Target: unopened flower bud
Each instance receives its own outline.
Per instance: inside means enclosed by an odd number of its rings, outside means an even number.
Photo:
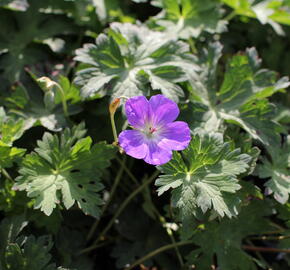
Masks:
[[[37,79],[37,82],[41,88],[44,92],[51,91],[53,87],[57,85],[57,83],[49,78],[47,77],[41,77]]]
[[[115,98],[109,106],[109,110],[110,114],[115,114],[116,111],[120,104],[120,98],[116,98],[116,100]]]

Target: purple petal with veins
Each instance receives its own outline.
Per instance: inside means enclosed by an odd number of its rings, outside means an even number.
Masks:
[[[176,103],[162,95],[155,95],[148,100],[143,96],[139,96],[128,99],[125,105],[125,110],[129,123],[135,130],[126,130],[120,133],[119,138],[119,143],[126,153],[131,156],[138,159],[142,159],[146,162],[153,165],[161,165],[167,163],[172,157],[172,150],[182,150],[186,148],[190,141],[190,130],[186,122],[180,121],[173,122],[179,116],[179,109]]]
[[[138,96],[128,99],[125,105],[125,110],[128,121],[130,125],[136,128],[140,127],[141,128],[144,126],[148,116],[149,112],[149,103],[145,96]]]

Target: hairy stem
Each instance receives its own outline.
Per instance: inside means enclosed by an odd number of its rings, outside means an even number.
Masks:
[[[143,262],[159,254],[160,253],[165,251],[176,247],[181,246],[192,244],[192,241],[181,241],[183,242],[179,242],[171,244],[166,245],[159,248],[149,253],[143,257],[137,260],[124,270],[130,270],[137,266]]]
[[[99,236],[93,244],[93,245],[80,251],[78,254],[79,255],[83,254],[84,253],[90,252],[90,251],[95,249],[98,245],[98,243],[105,235],[110,229],[116,220],[125,208],[129,203],[138,193],[142,191],[142,189],[148,185],[156,178],[159,173],[159,171],[155,171],[146,181],[144,181],[142,185],[141,185],[129,195],[125,201],[121,204],[108,224],[103,230],[100,234]]]
[[[115,178],[114,183],[109,193],[109,197],[107,201],[103,206],[101,216],[102,216],[108,207],[116,191],[116,190],[121,178],[124,171],[125,162],[126,160],[126,155],[121,162],[123,166],[121,166]],[[97,219],[91,228],[87,236],[87,241],[89,241],[93,235],[99,223],[100,219],[101,218]]]

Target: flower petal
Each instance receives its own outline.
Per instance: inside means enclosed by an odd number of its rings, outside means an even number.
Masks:
[[[176,103],[162,95],[156,95],[151,97],[149,101],[151,112],[150,112],[154,126],[159,125],[166,124],[172,122],[176,119],[179,114],[179,109]]]
[[[148,147],[144,139],[144,137],[142,133],[136,130],[126,130],[122,132],[121,132],[118,138],[119,143],[126,153],[127,154],[135,158],[139,159],[143,159],[148,152]]]
[[[172,157],[172,151],[159,147],[156,143],[152,142],[149,142],[148,147],[148,152],[144,159],[144,161],[152,165],[161,165],[167,163]]]
[[[143,96],[138,96],[128,99],[125,105],[125,111],[130,125],[136,128],[140,128],[144,127],[145,123],[145,122],[148,118],[149,106],[148,100]]]
[[[185,149],[188,145],[191,139],[190,132],[190,128],[189,130],[188,124],[182,121],[178,121],[171,123],[167,124],[164,128],[164,130],[160,136],[163,137],[158,144],[158,146],[165,149],[174,150],[181,150]]]

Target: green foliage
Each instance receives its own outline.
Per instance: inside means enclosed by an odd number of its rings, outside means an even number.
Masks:
[[[23,161],[22,167],[19,171],[20,175],[16,180],[17,182],[13,188],[20,190],[26,190],[28,196],[35,199],[35,203],[34,207],[43,211],[46,215],[50,215],[55,207],[62,201],[67,210],[71,208],[76,201],[85,214],[89,214],[98,218],[100,212],[99,206],[103,203],[98,193],[103,187],[100,178],[104,169],[110,165],[109,161],[113,156],[114,152],[114,148],[103,143],[96,144],[92,146],[92,141],[90,137],[84,137],[85,134],[84,125],[78,125],[71,130],[67,129],[59,136],[48,133],[44,134],[42,141],[38,141],[38,146],[33,153],[26,155]]]
[[[24,131],[23,125],[23,121],[14,119],[6,114],[5,110],[0,106],[0,132],[1,136],[0,143],[0,168],[4,168],[11,167],[15,161],[17,161],[25,154],[25,149],[15,148],[17,147],[12,147],[12,143],[16,140],[21,137]]]
[[[73,33],[75,30],[68,19],[61,16],[55,16],[37,11],[43,7],[40,0],[30,0],[31,4],[26,12],[17,13],[6,10],[0,10],[0,16],[5,23],[1,24],[0,41],[0,53],[3,49],[5,53],[2,55],[0,54],[0,69],[4,70],[3,76],[11,82],[13,82],[19,79],[25,65],[33,64],[39,61],[43,60],[47,57],[44,53],[44,48],[38,45],[36,41],[40,43],[49,38],[64,33]],[[34,20],[30,20],[32,16]]]
[[[226,21],[221,20],[221,14],[220,3],[217,1],[208,0],[204,1],[200,0],[163,0],[162,2],[161,0],[163,11],[155,17],[156,24],[162,27],[170,36],[175,37],[177,36],[182,39],[187,39],[191,37],[198,37],[204,31],[212,33],[220,33],[226,30]]]
[[[155,183],[159,187],[158,192],[159,196],[172,187],[172,197],[173,205],[180,208],[183,219],[189,219],[193,215],[197,215],[197,208],[201,208],[203,213],[210,210],[222,217],[225,215],[229,217],[237,215],[237,206],[240,200],[235,193],[241,188],[238,182],[237,176],[245,171],[249,168],[250,156],[246,154],[241,154],[239,149],[231,150],[229,143],[224,143],[222,135],[217,133],[209,135],[200,133],[196,133],[193,137],[189,147],[181,153],[175,153],[171,161],[159,168],[164,174],[159,177]]]
[[[27,0],[0,0],[0,7],[2,6],[7,8],[16,10],[21,11],[26,11],[29,6]]]
[[[11,96],[6,98],[12,114],[22,117],[23,127],[25,129],[30,129],[32,126],[41,125],[50,130],[55,131],[59,131],[67,126],[67,116],[78,113],[81,109],[77,105],[80,101],[79,89],[74,85],[70,83],[67,77],[60,76],[58,82],[53,81],[46,77],[38,78],[30,72],[30,74],[39,87],[32,85],[29,90],[23,85],[16,86]],[[46,80],[43,83],[39,82],[41,80]],[[48,89],[46,84],[50,85]]]
[[[43,96],[37,91],[33,96],[28,93],[27,89],[23,85],[19,85],[15,90],[15,92],[9,97],[8,101],[11,102],[11,112],[14,114],[23,118],[24,124],[25,129],[29,129],[36,125],[41,125],[52,131],[59,131],[66,126],[66,121],[64,116],[62,112],[62,108],[56,105],[52,106],[45,101],[45,96]]]
[[[77,229],[73,230],[67,227],[63,227],[59,232],[55,241],[59,256],[60,256],[63,267],[67,267],[72,270],[93,270],[93,264],[91,260],[86,256],[74,256],[80,249],[84,247],[85,243],[85,232],[81,232]]]
[[[19,245],[18,243],[11,243],[7,246],[5,258],[7,267],[7,269],[32,270],[53,270],[57,268],[54,265],[49,263],[51,259],[51,255],[48,253],[52,247],[52,243],[49,237],[42,236],[37,239],[33,236],[29,236],[23,245]],[[33,258],[33,260],[30,259]]]
[[[139,25],[112,23],[107,35],[103,34],[99,35],[96,40],[96,44],[85,44],[83,48],[77,50],[75,60],[85,64],[78,72],[75,81],[78,84],[82,85],[82,96],[86,98],[95,96],[100,97],[106,94],[115,97],[130,97],[144,94],[145,95],[149,94],[150,89],[159,90],[166,96],[176,101],[184,95],[182,89],[176,83],[187,80],[183,69],[194,69],[195,65],[189,61],[193,58],[189,54],[189,49],[188,45],[180,41],[169,39],[162,33],[149,30],[147,27]]]
[[[30,203],[27,199],[26,195],[23,193],[17,192],[12,189],[13,185],[13,184],[10,179],[1,179],[4,177],[1,177],[0,188],[0,210],[6,213],[7,214],[15,214],[17,215],[23,213],[24,209],[28,208],[30,205]]]
[[[3,107],[0,107],[0,124],[1,136],[1,140],[2,144],[10,146],[16,140],[21,137],[24,131],[23,125],[23,121],[14,119],[11,117],[7,115]]]
[[[265,157],[261,157],[262,164],[257,167],[257,172],[260,178],[271,178],[265,184],[266,187],[269,194],[274,194],[274,198],[279,202],[284,204],[289,200],[290,186],[290,136],[288,136],[284,145],[280,148],[273,147],[269,147],[270,159],[268,159]]]
[[[231,0],[223,0],[221,1],[233,8],[235,13],[239,15],[247,16],[252,18],[256,18],[263,24],[270,24],[278,34],[283,35],[285,34],[282,27],[278,23],[290,25],[290,5],[289,1],[277,1],[273,0],[267,1],[263,0],[263,1],[238,0],[233,1]]]
[[[16,216],[11,218],[3,220],[0,225],[0,234],[1,238],[0,243],[0,269],[6,270],[10,269],[14,270],[59,270],[64,269],[61,267],[57,268],[51,261],[52,256],[49,253],[53,245],[51,237],[47,236],[43,236],[36,238],[32,235],[27,237],[19,236],[23,228],[27,226],[27,222],[25,221],[23,216]]]
[[[283,75],[289,75],[290,0],[73,0],[0,0],[0,261],[0,270],[84,270],[107,269],[190,269],[205,270],[212,269],[231,270],[290,269],[290,258],[288,254],[290,229],[290,108],[289,79]],[[118,143],[108,144],[113,140],[109,110],[110,101],[121,97],[120,107],[116,108],[115,121],[117,133],[128,128],[128,122],[124,114],[125,99],[143,94],[147,98],[160,92],[176,102],[180,110],[179,119],[187,122],[191,131],[192,139],[186,150],[174,152],[171,161],[157,168],[125,155]]]
[[[212,43],[207,51],[205,49],[199,59],[200,72],[196,72],[190,81],[192,88],[191,92],[192,108],[196,112],[202,127],[208,131],[212,131],[220,129],[224,121],[239,125],[254,138],[266,145],[279,144],[279,139],[278,132],[280,131],[279,126],[272,120],[274,111],[273,105],[268,102],[267,98],[271,96],[278,91],[289,86],[289,82],[287,76],[276,81],[276,73],[265,69],[260,69],[261,63],[254,48],[247,49],[245,53],[236,55],[231,59],[228,62],[221,87],[217,83],[217,65],[221,55],[222,47],[220,43]]]
[[[189,254],[188,259],[190,263],[196,265],[197,269],[203,270],[208,269],[213,262],[214,255],[216,256],[218,264],[224,269],[247,269],[252,270],[257,269],[254,262],[254,259],[243,251],[241,247],[243,239],[248,236],[253,234],[257,234],[269,231],[273,229],[266,217],[271,214],[271,209],[269,204],[265,204],[265,202],[254,201],[248,206],[243,208],[237,219],[225,220],[221,221],[220,223],[216,221],[212,221],[204,225],[204,229],[198,231],[192,239],[193,242],[200,247]],[[204,245],[204,243],[212,243],[209,245]]]
[[[150,218],[143,212],[138,211],[138,205],[129,207],[126,212],[121,216],[122,220],[116,227],[120,236],[123,236],[118,242],[114,248],[112,252],[112,256],[116,259],[116,266],[122,269],[126,264],[134,262],[138,257],[142,256],[142,254],[147,253],[163,245],[168,243],[168,238],[165,232],[160,225],[155,223],[153,219]],[[174,269],[179,266],[168,263],[162,266],[169,270]],[[152,266],[153,263],[152,260],[147,260],[145,264],[147,266]],[[134,211],[136,214],[133,220],[131,215]]]

